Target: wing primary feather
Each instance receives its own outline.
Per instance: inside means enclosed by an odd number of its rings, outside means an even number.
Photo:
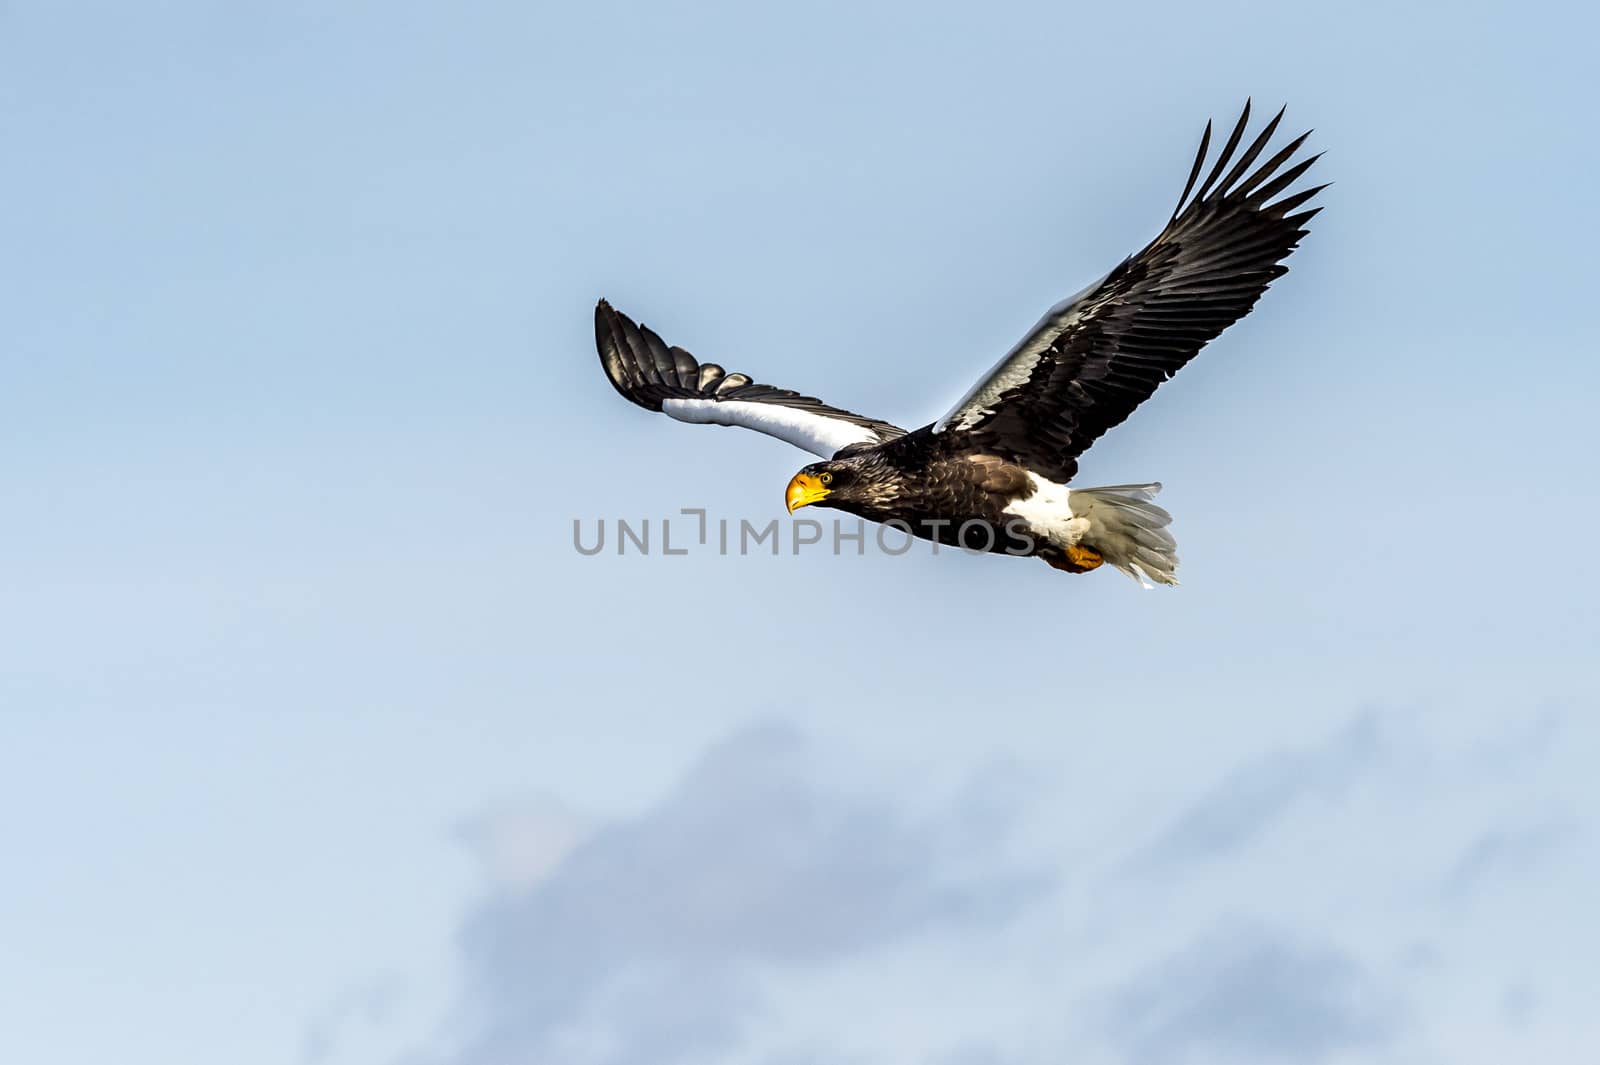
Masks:
[[[1248,97],[1240,117],[1209,175],[1196,196],[1196,203],[1203,201],[1229,161],[1241,138],[1247,125],[1251,108],[1251,102]]]
[[[1199,148],[1183,191],[1173,212],[1172,218],[1176,219],[1179,213],[1183,209],[1203,165],[1208,151],[1212,130],[1212,122],[1208,120],[1203,133]]]
[[[1264,210],[1285,215],[1306,202],[1329,186],[1325,183],[1298,192],[1272,204]]]
[[[1321,212],[1323,208],[1319,206],[1296,215],[1290,216],[1285,219],[1285,223],[1296,227],[1299,236],[1303,236],[1308,232],[1300,228],[1307,222]]]
[[[622,338],[632,360],[637,373],[645,382],[660,385],[664,384],[657,369],[655,360],[641,331],[637,329],[632,330],[622,329]]]
[[[1249,206],[1256,207],[1266,203],[1289,186],[1321,158],[1321,152],[1302,161],[1275,178],[1253,194],[1249,201]]]
[[[628,396],[627,386],[633,382],[633,375],[630,368],[620,354],[616,328],[613,318],[614,312],[607,301],[601,300],[595,311],[595,331],[597,348],[600,352],[602,364],[608,379],[619,393]]]
[[[1308,131],[1296,138],[1255,171],[1236,191],[1237,195],[1248,198],[1257,186],[1272,176],[1277,169],[1298,150],[1312,132]]]
[[[662,338],[647,326],[641,323],[639,327],[639,334],[645,345],[656,376],[664,384],[670,386],[681,386],[676,363]]]
[[[700,371],[695,386],[696,391],[703,392],[710,390],[712,386],[724,376],[725,372],[724,368],[715,363],[701,363]]]
[[[694,389],[698,387],[699,381],[699,366],[690,354],[680,347],[674,346],[668,350],[675,363],[675,370],[680,386],[685,388]]]
[[[1274,134],[1286,111],[1285,104],[1265,127],[1241,157],[1219,186],[1218,195],[1226,195],[1230,188],[1256,159]]]

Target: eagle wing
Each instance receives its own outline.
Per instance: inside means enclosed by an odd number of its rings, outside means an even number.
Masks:
[[[1320,208],[1293,213],[1326,185],[1300,191],[1271,203],[1317,160],[1315,155],[1286,167],[1309,135],[1304,133],[1246,176],[1278,127],[1282,109],[1227,170],[1249,122],[1248,102],[1222,152],[1191,200],[1190,195],[1206,159],[1212,132],[1208,123],[1185,189],[1168,224],[1152,242],[1081,293],[1052,308],[1029,334],[934,427],[935,434],[951,434],[950,442],[1007,457],[1052,480],[1067,482],[1077,472],[1077,457],[1107,430],[1118,424],[1228,326],[1246,314],[1272,281],[1288,271],[1281,263],[1307,232],[1303,226]]]
[[[874,445],[905,435],[902,428],[828,405],[817,399],[753,381],[742,373],[729,373],[716,363],[701,363],[681,347],[668,347],[657,334],[612,308],[606,300],[600,300],[595,313],[596,342],[602,367],[618,393],[638,405],[685,422],[750,428],[778,438],[823,457],[831,457],[844,448],[861,444]]]

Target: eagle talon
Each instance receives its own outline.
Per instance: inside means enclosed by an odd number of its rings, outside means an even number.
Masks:
[[[1045,556],[1046,561],[1053,567],[1066,572],[1075,573],[1089,572],[1101,566],[1105,560],[1102,554],[1092,548],[1076,545],[1065,547],[1064,557],[1053,555]]]

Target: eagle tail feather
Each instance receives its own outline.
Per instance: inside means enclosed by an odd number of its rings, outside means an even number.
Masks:
[[[1088,526],[1079,542],[1098,551],[1107,562],[1146,588],[1152,587],[1152,582],[1168,585],[1178,585],[1176,541],[1167,528],[1172,519],[1170,513],[1152,501],[1162,486],[1157,483],[1073,489],[1068,499],[1073,515],[1087,520]]]

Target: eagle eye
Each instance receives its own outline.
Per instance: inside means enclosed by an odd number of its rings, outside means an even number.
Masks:
[[[833,480],[833,474],[830,472],[824,472],[820,474],[819,480],[824,486],[831,484]]]

